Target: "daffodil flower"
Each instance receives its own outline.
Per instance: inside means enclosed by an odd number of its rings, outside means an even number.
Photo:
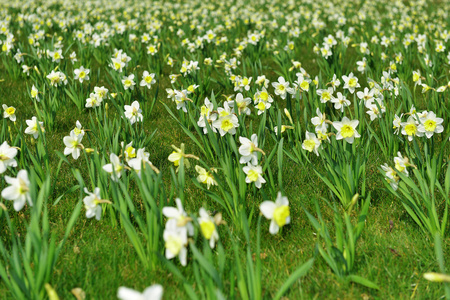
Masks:
[[[111,163],[103,166],[103,170],[110,174],[112,180],[117,182],[118,180],[121,176],[124,170],[124,167],[120,161],[119,157],[116,154],[112,153],[110,155],[110,159]]]
[[[8,107],[7,105],[3,104],[2,107],[4,111],[3,114],[3,118],[9,118],[10,120],[10,121],[14,122],[16,121],[16,117],[15,113],[16,109],[12,106]]]
[[[83,135],[79,134],[80,135],[76,135],[76,133],[72,131],[69,136],[65,136],[63,139],[64,145],[65,143],[64,155],[67,155],[72,154],[72,156],[75,160],[78,159],[81,153],[81,149],[83,149],[84,148],[81,142]]]
[[[99,221],[101,217],[102,206],[98,204],[106,203],[110,204],[112,203],[108,200],[102,200],[100,194],[100,188],[96,187],[93,193],[89,192],[87,188],[84,188],[84,192],[89,195],[82,199],[86,209],[86,217],[89,218],[95,217]]]
[[[26,120],[26,122],[28,126],[25,130],[25,133],[28,134],[33,135],[34,138],[37,139],[39,135],[39,131],[38,126],[40,126],[41,132],[44,132],[43,122],[38,122],[36,117],[34,115],[31,120]]]
[[[16,211],[20,211],[27,201],[30,206],[34,206],[33,205],[29,191],[30,182],[28,178],[28,174],[26,170],[20,170],[18,173],[16,178],[5,176],[5,182],[11,185],[2,190],[1,195],[4,199],[14,201],[14,208]]]
[[[279,192],[277,198],[275,202],[267,200],[261,203],[260,208],[261,212],[267,219],[271,220],[269,231],[273,236],[278,233],[280,228],[287,224],[289,224],[291,219],[290,217],[289,200]]]
[[[250,164],[246,165],[248,166],[243,167],[244,172],[247,176],[245,180],[247,184],[248,183],[254,182],[257,188],[261,188],[262,184],[262,183],[266,183],[266,181],[262,176],[262,167],[260,166],[254,166]]]
[[[207,189],[209,190],[212,184],[213,185],[218,185],[217,182],[211,172],[207,171],[203,168],[197,165],[196,164],[195,169],[198,173],[197,179],[199,182],[207,185]],[[214,169],[215,173],[216,172],[218,171]]]
[[[258,138],[256,134],[251,135],[251,140],[245,137],[239,137],[239,142],[240,140],[241,145],[239,148],[239,154],[242,155],[239,162],[242,164],[246,164],[249,163],[253,165],[257,165],[258,161],[257,152],[262,152],[260,153],[266,154],[259,148],[258,147]]]
[[[200,216],[198,220],[202,234],[208,241],[209,239],[209,244],[212,249],[215,247],[215,243],[219,240],[219,236],[216,227],[214,218],[209,215],[206,210],[202,207],[199,212]]]
[[[162,286],[158,284],[151,285],[153,286],[148,287],[141,293],[135,290],[125,287],[119,287],[118,291],[117,296],[120,300],[161,300],[162,298],[163,292],[163,288]]]
[[[14,159],[17,154],[17,148],[13,147],[10,147],[7,142],[8,141],[4,141],[0,146],[0,174],[4,173],[8,167],[17,167],[17,161]]]
[[[360,134],[356,131],[356,127],[358,126],[359,122],[358,120],[350,120],[346,117],[344,117],[341,122],[337,121],[333,122],[332,124],[333,126],[338,132],[336,136],[336,140],[345,139],[348,143],[352,144],[355,138],[359,138]]]

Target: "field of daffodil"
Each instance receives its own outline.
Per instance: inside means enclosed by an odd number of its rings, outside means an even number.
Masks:
[[[450,2],[434,0],[328,1],[300,0],[212,1],[0,0],[0,212],[0,299],[153,299],[450,299],[450,125]]]

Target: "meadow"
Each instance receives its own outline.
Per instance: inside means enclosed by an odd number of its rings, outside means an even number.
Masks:
[[[0,0],[0,197],[0,299],[8,299],[380,299],[450,299],[450,245],[449,228],[450,184],[450,75],[450,3],[443,1],[313,1],[309,0],[271,1],[144,1],[74,0],[12,1]]]

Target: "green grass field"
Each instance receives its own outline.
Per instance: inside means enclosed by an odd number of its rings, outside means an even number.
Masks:
[[[0,261],[0,299],[117,299],[118,287],[125,286],[141,292],[153,283],[163,286],[163,299],[300,299],[441,299],[450,296],[450,284],[425,280],[426,272],[446,273],[443,263],[449,265],[448,208],[450,204],[449,131],[450,112],[448,99],[449,65],[448,50],[439,51],[439,45],[448,46],[448,3],[440,1],[387,2],[374,3],[361,1],[314,3],[307,1],[231,3],[193,1],[191,6],[173,2],[131,3],[100,1],[84,4],[73,1],[29,1],[23,4],[0,1],[0,47],[7,45],[0,54],[0,103],[15,107],[16,121],[0,120],[0,141],[19,148],[16,155],[17,167],[9,166],[0,176],[0,191],[9,187],[6,176],[17,178],[19,170],[27,170],[31,183],[17,192],[32,197],[21,210],[16,211],[10,198],[2,194]],[[174,204],[179,197],[196,231],[188,237],[186,267],[177,258],[167,259],[168,242],[163,237],[169,222],[161,210]],[[239,162],[241,154],[239,137],[249,138],[255,132],[264,155],[255,151],[265,182],[258,188]],[[279,190],[288,198],[290,221],[276,235],[269,232],[270,221],[261,214],[260,205],[265,200],[274,201]],[[226,224],[214,226],[220,238],[211,251],[198,212],[203,207],[213,216],[220,212]],[[65,139],[79,120],[85,131],[78,159],[64,155]],[[99,186],[102,199],[112,202],[102,206],[101,219],[87,218],[84,186],[91,192]],[[141,180],[129,163],[124,145],[133,142],[134,152],[143,147],[159,175],[142,160]],[[345,117],[360,121],[356,129],[360,135],[350,142],[335,125]],[[358,239],[344,229],[340,242],[335,233],[339,216],[362,228]],[[199,158],[185,157],[180,164],[189,159],[191,167],[177,167],[167,157],[183,143],[187,153]],[[124,166],[117,182],[103,169],[114,152]],[[240,124],[222,135],[225,124],[215,127],[215,120],[226,118],[226,99],[235,109],[229,112]],[[211,177],[218,185],[207,188],[198,178],[195,166],[218,169]],[[86,108],[86,99],[101,85],[109,90],[99,107]],[[144,117],[133,124],[123,113],[133,101],[138,101]],[[305,212],[318,219],[317,206],[332,238],[324,239]],[[121,72],[110,65],[120,48],[132,59]],[[326,114],[327,131],[323,137],[311,121],[318,109]],[[283,99],[272,83],[278,83],[280,75],[296,88]],[[44,122],[37,139],[24,132],[33,116]],[[46,76],[52,71],[62,71],[70,82],[54,87]],[[398,190],[389,185],[380,166],[386,163],[392,167]],[[319,95],[330,87],[334,74],[342,81],[327,102]],[[81,66],[90,70],[90,79],[79,84],[73,72]],[[263,74],[269,81],[267,93],[272,103],[261,98],[262,85],[254,81]],[[150,89],[139,85],[144,71],[157,74]],[[352,71],[360,85],[354,93],[343,82]],[[356,95],[366,87],[376,95],[368,105]],[[64,58],[54,62],[54,56],[40,52],[57,50],[59,40]],[[135,89],[125,89],[122,78],[134,73]],[[433,137],[417,132],[408,135],[407,119]],[[393,163],[398,151],[409,158],[410,166]],[[312,267],[292,278],[297,269],[314,257]],[[318,143],[308,150],[306,131],[313,133]],[[341,109],[335,106],[339,92],[350,102]],[[198,121],[202,117],[211,119],[205,135]],[[44,246],[55,245],[65,242],[56,256]],[[202,110],[206,96],[214,107],[205,115]],[[252,100],[245,107],[238,103],[237,93]],[[392,124],[396,115],[402,118],[398,134]],[[30,94],[33,84],[39,91],[40,103]],[[439,129],[430,113],[442,119],[443,131]],[[363,73],[357,67],[363,58],[368,61]],[[200,69],[182,72],[196,61]],[[72,289],[81,288],[85,296],[74,296]],[[358,159],[363,162],[359,173],[353,169]],[[181,92],[171,100],[169,88]],[[363,213],[365,200],[371,197],[367,213]],[[338,42],[327,47],[329,34]],[[52,295],[44,286],[47,282],[58,296]],[[420,87],[412,73],[420,71]],[[148,45],[155,45],[157,54],[151,55]],[[71,63],[70,53],[75,52],[78,62]],[[291,279],[284,294],[276,294]],[[360,195],[358,202],[350,204],[355,193]],[[329,261],[323,257],[327,250],[333,254]],[[248,90],[242,78],[251,78]],[[417,207],[410,208],[412,198],[418,201]],[[427,127],[427,120],[435,122],[432,130]],[[23,74],[23,65],[29,68],[30,75]],[[377,114],[372,121],[367,110]],[[233,58],[241,63],[233,69]],[[0,151],[0,162],[8,160]],[[361,50],[366,41],[369,53]],[[361,284],[351,276],[365,279]],[[170,75],[179,75],[173,84]],[[151,42],[142,40],[147,33]],[[389,45],[381,45],[387,36]],[[443,256],[435,254],[442,247]],[[215,36],[209,40],[209,29]],[[302,71],[294,62],[301,62]],[[243,112],[248,105],[249,116]]]

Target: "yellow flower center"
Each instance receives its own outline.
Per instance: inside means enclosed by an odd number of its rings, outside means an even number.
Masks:
[[[303,81],[300,85],[301,88],[306,91],[309,90],[309,83],[307,81]]]
[[[136,157],[135,149],[134,148],[130,146],[131,147],[126,148],[126,153],[129,158],[133,158]]]
[[[424,122],[424,124],[425,130],[430,132],[434,132],[436,128],[436,124],[437,125],[435,121],[430,119],[429,119]]]
[[[349,138],[353,136],[354,134],[354,130],[350,125],[346,124],[342,126],[341,130],[341,134],[343,138]]]
[[[233,123],[228,119],[226,119],[222,122],[221,127],[222,129],[227,132],[234,127]]]
[[[260,111],[264,111],[266,107],[266,104],[262,101],[258,103],[257,107]]]
[[[9,107],[5,110],[8,115],[13,115],[15,112],[15,108],[13,107]]]
[[[310,139],[304,141],[304,145],[307,151],[312,152],[315,146],[315,144],[314,140]]]
[[[357,83],[356,79],[355,78],[352,78],[349,80],[349,84],[348,82],[349,87],[356,87]]]
[[[200,225],[201,230],[204,237],[209,240],[212,236],[213,233],[215,229],[215,226],[213,222],[209,221],[204,221],[206,222],[202,222]]]
[[[322,93],[322,99],[326,101],[326,102],[330,100],[331,100],[331,96],[329,92],[327,91],[326,91]]]
[[[177,255],[181,250],[183,245],[182,244],[181,239],[173,236],[169,236],[165,244],[165,246],[172,254]]]
[[[256,182],[259,176],[258,172],[254,170],[250,170],[247,175],[250,180],[250,181],[255,182]]]
[[[290,216],[290,211],[288,206],[286,205],[282,205],[284,206],[277,207],[274,211],[273,218],[279,227],[281,227],[285,225],[288,217]]]
[[[83,71],[82,70],[79,74],[79,78],[83,78],[82,79],[86,77],[86,73]]]
[[[414,124],[407,124],[405,127],[405,132],[410,136],[415,135],[417,128]]]
[[[263,91],[260,93],[260,98],[265,101],[267,101],[269,96],[267,92]]]
[[[125,85],[127,86],[131,86],[131,80],[127,79],[125,81]]]

